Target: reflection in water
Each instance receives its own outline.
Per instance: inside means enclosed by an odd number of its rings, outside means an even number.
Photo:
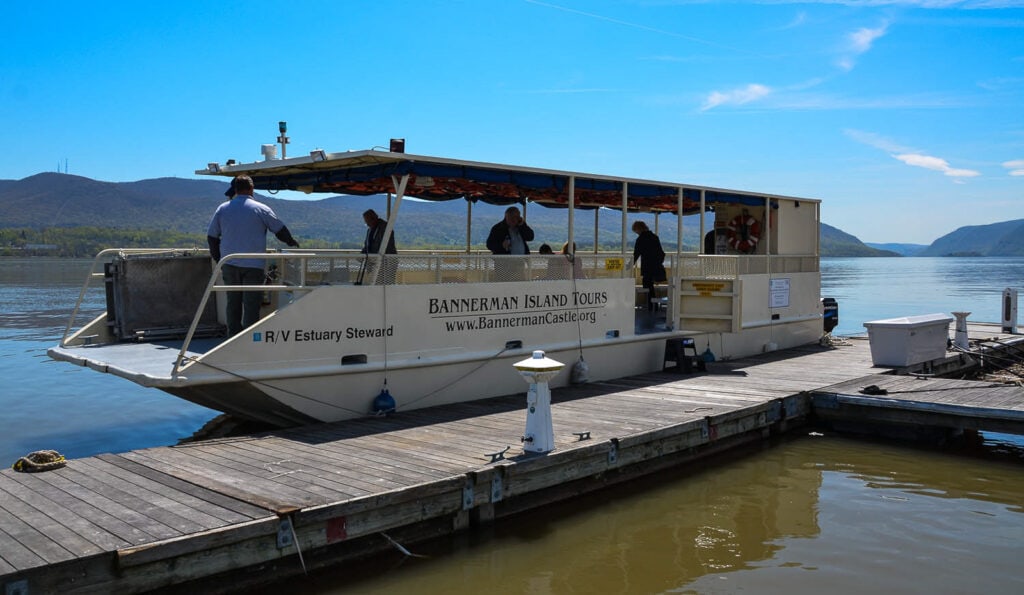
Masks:
[[[406,559],[393,551],[355,569],[331,571],[288,582],[290,589],[305,593],[442,593],[474,591],[493,593],[698,593],[887,592],[1024,592],[1024,578],[1017,561],[1019,535],[1024,533],[1024,477],[1020,463],[931,452],[896,445],[822,437],[799,437],[759,451],[717,460],[697,470],[676,471],[499,522],[488,535],[464,536],[411,548],[429,559]]]

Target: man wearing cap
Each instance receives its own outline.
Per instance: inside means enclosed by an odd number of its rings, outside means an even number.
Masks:
[[[208,242],[211,255],[218,262],[223,254],[228,255],[240,253],[262,253],[266,251],[266,232],[271,231],[281,242],[298,249],[299,244],[271,208],[253,199],[254,184],[251,178],[245,175],[234,178],[226,195],[230,199],[218,206],[208,227]],[[259,319],[262,291],[247,291],[243,292],[227,292],[226,316],[229,337],[254,324]],[[241,258],[232,260],[222,266],[224,283],[228,285],[262,285],[265,279],[264,260],[259,258]]]

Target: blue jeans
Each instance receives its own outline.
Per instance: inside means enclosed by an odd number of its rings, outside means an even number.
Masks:
[[[227,292],[226,314],[228,331],[229,336],[233,336],[258,321],[262,299],[262,288],[258,291],[251,291],[239,292],[235,291]],[[262,268],[239,267],[225,264],[222,269],[224,283],[228,285],[264,285],[265,274]]]

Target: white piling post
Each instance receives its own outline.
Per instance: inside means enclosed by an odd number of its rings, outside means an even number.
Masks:
[[[951,312],[956,318],[956,323],[954,341],[955,346],[962,349],[967,350],[969,349],[969,344],[967,328],[967,318],[970,314],[970,312]]]
[[[514,364],[515,368],[530,385],[527,395],[527,417],[525,433],[522,437],[525,452],[541,454],[554,450],[554,441],[551,411],[551,397],[548,383],[563,369],[564,364],[546,357],[542,350],[533,351],[532,357]]]
[[[1002,332],[1006,333],[1017,334],[1017,322],[1018,312],[1017,303],[1018,293],[1016,289],[1011,288],[1007,288],[1003,291],[1002,300]]]

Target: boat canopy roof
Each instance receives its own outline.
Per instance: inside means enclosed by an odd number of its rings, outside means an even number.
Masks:
[[[568,207],[570,202],[569,190],[573,188],[573,207],[587,209],[602,207],[622,210],[625,190],[626,210],[631,211],[658,212],[678,212],[681,195],[683,215],[700,212],[702,191],[706,206],[727,203],[762,207],[766,200],[781,199],[817,202],[816,200],[682,184],[433,157],[373,150],[338,153],[321,153],[317,155],[233,165],[210,164],[206,169],[195,171],[199,175],[251,176],[257,189],[272,192],[283,190],[356,195],[370,195],[397,192],[400,178],[409,176],[403,195],[426,200],[441,201],[459,199],[502,205],[531,202],[550,207]]]

